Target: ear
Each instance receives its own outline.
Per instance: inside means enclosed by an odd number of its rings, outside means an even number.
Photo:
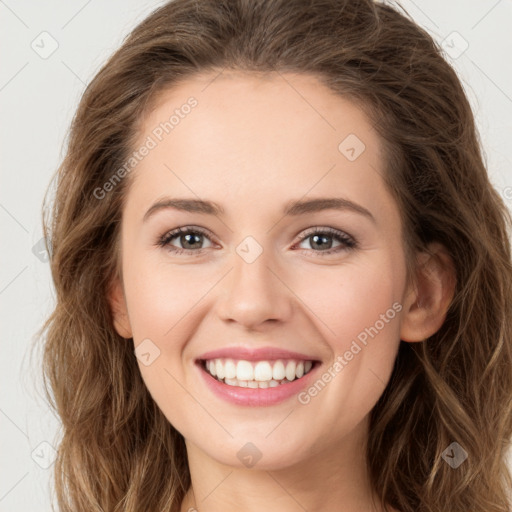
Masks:
[[[455,291],[456,277],[455,267],[452,260],[444,246],[438,243],[432,243],[427,248],[428,252],[422,252],[418,254],[416,270],[417,282],[409,287],[404,304],[404,313],[402,317],[400,336],[401,340],[409,342],[423,341],[438,331],[444,322],[447,312]]]
[[[115,330],[121,337],[129,339],[133,336],[129,320],[127,308],[124,291],[120,278],[116,277],[110,286],[108,294],[108,300],[111,310]]]

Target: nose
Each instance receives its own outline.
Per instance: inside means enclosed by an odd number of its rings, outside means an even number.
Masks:
[[[259,330],[267,323],[284,322],[290,318],[293,308],[293,294],[287,286],[280,274],[278,267],[269,255],[270,251],[264,250],[256,260],[249,263],[236,253],[233,258],[233,268],[223,282],[223,287],[217,299],[217,315],[224,321],[237,323],[249,330]]]

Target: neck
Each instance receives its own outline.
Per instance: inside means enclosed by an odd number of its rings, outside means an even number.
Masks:
[[[209,457],[195,446],[187,441],[187,448],[192,485],[182,503],[181,512],[233,512],[241,510],[248,512],[296,512],[300,510],[321,510],[325,512],[337,512],[341,509],[345,512],[383,512],[384,508],[372,491],[367,472],[365,452],[365,442],[367,434],[367,418],[347,436],[339,440],[336,447],[332,447],[327,451],[313,453],[305,459],[287,467],[283,467],[278,464],[264,469],[234,467],[223,464]]]

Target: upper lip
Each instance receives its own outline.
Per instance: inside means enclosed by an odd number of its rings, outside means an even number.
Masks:
[[[199,360],[209,360],[214,359],[227,358],[252,361],[261,360],[290,359],[309,361],[318,361],[318,358],[296,352],[270,346],[268,347],[255,348],[233,347],[227,347],[207,352],[196,358]]]

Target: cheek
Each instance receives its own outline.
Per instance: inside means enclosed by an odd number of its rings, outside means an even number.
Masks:
[[[401,290],[404,282],[403,274],[399,261],[395,264],[390,261],[367,261],[341,267],[336,271],[317,273],[302,278],[298,294],[314,315],[308,313],[332,357],[327,363],[323,374],[319,376],[319,380],[300,397],[300,402],[324,415],[325,422],[340,436],[352,428],[371,410],[383,392],[391,374],[400,341]]]
[[[398,336],[401,293],[403,286],[403,273],[399,266],[387,261],[372,261],[368,258],[336,268],[320,268],[313,272],[301,273],[293,286],[305,306],[304,311],[308,311],[310,316],[331,348],[336,353],[342,353],[349,349],[352,341],[359,338],[363,343],[368,329],[375,326],[379,332],[379,338],[394,339]]]
[[[161,257],[155,258],[133,255],[124,269],[124,279],[129,315],[135,341],[147,338],[156,339],[160,343],[169,338],[178,339],[175,334],[186,321],[188,314],[197,306],[201,299],[215,283],[214,275],[203,265],[183,265],[171,264]]]
[[[195,418],[204,416],[204,411],[198,403],[192,399],[188,391],[191,383],[187,381],[187,368],[184,364],[183,351],[198,324],[198,314],[201,310],[201,299],[208,291],[215,281],[213,275],[200,271],[200,266],[174,266],[154,260],[132,253],[130,259],[123,268],[123,272],[129,315],[133,333],[134,346],[141,375],[148,391],[170,423],[181,432],[187,432]]]

